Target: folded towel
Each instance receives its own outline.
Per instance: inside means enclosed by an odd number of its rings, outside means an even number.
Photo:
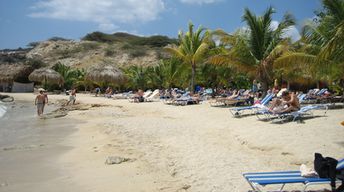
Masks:
[[[318,177],[318,175],[314,169],[310,168],[309,168],[304,164],[303,163],[300,167],[301,176],[304,177]]]

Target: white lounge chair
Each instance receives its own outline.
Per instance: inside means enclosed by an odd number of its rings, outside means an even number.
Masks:
[[[147,97],[146,98],[144,97],[146,102],[151,102],[155,100],[159,99],[160,91],[161,90],[157,89],[153,91],[152,94],[151,94]]]

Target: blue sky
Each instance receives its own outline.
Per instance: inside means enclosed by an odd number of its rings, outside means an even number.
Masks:
[[[271,5],[276,9],[276,13],[273,18],[276,23],[280,20],[285,12],[289,12],[293,14],[297,20],[297,26],[289,32],[292,37],[297,38],[297,31],[307,19],[314,17],[314,11],[321,8],[321,4],[320,0],[0,0],[0,49],[9,48],[25,47],[28,43],[36,41],[42,41],[54,36],[62,37],[72,39],[79,39],[89,33],[95,31],[100,31],[108,33],[123,32],[146,36],[159,34],[172,37],[176,37],[179,30],[186,30],[188,22],[191,20],[196,26],[201,25],[208,28],[215,29],[221,28],[228,32],[232,32],[241,27],[245,26],[241,19],[244,8],[247,7],[258,15],[262,14],[267,7]]]

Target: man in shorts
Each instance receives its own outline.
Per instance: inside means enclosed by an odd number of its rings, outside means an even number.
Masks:
[[[44,94],[44,90],[42,89],[39,90],[39,95],[36,96],[35,100],[35,104],[37,107],[37,112],[38,116],[41,116],[43,113],[44,106],[46,98]]]
[[[74,106],[76,99],[76,90],[74,87],[71,91],[71,96],[70,94],[69,101],[68,100],[67,105],[69,105],[71,101]]]

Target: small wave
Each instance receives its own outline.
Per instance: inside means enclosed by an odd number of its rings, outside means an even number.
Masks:
[[[7,108],[5,106],[1,105],[1,102],[0,104],[0,118],[4,116],[7,110]]]

